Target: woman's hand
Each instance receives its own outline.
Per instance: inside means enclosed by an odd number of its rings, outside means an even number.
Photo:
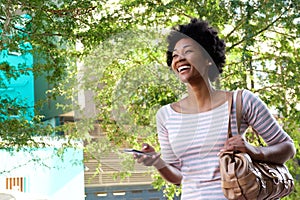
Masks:
[[[253,146],[249,143],[240,135],[236,135],[232,137],[231,137],[225,142],[224,147],[220,150],[220,154],[221,153],[225,151],[236,151],[245,153],[249,154],[252,159],[261,160],[265,157],[264,156],[260,148],[261,147],[257,147]]]
[[[142,147],[141,151],[146,153],[146,155],[142,155],[134,154],[134,159],[136,159],[138,163],[142,163],[146,166],[154,166],[158,171],[164,179],[171,183],[178,185],[180,185],[181,184],[182,176],[181,172],[176,168],[168,164],[166,164],[164,160],[160,158],[161,154],[156,152],[154,148],[145,142],[142,146]]]
[[[145,142],[142,146],[142,150],[141,151],[146,153],[148,155],[142,155],[134,154],[134,159],[136,159],[138,163],[141,163],[146,166],[153,166],[157,168],[158,169],[160,169],[166,166],[165,162],[160,158],[161,154],[154,151],[156,150],[153,147],[146,143]]]
[[[242,152],[249,153],[249,149],[251,149],[251,145],[246,141],[245,140],[241,135],[236,135],[232,137],[231,137],[226,141],[222,150],[223,151],[238,151]]]

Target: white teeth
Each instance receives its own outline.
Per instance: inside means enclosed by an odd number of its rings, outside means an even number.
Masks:
[[[192,67],[190,66],[181,66],[176,70],[179,72],[180,72],[186,69],[190,69]]]

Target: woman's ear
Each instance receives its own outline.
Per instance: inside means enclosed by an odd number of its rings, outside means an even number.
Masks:
[[[206,62],[209,67],[212,66],[213,62],[211,60],[207,60]]]

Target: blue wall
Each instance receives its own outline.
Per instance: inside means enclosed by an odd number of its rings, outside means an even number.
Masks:
[[[15,78],[7,78],[6,71],[0,70],[0,82],[1,80],[0,89],[0,98],[9,98],[14,100],[18,105],[22,105],[26,107],[27,113],[25,117],[30,120],[34,114],[34,77],[32,72],[33,64],[33,58],[32,54],[26,51],[23,54],[11,53],[7,50],[2,50],[0,53],[0,63],[6,63],[11,66],[9,69],[16,75],[19,77]],[[31,45],[28,43],[23,46],[27,50],[31,50]],[[7,116],[10,117],[21,117],[19,116]],[[21,71],[25,71],[25,73],[20,73]]]
[[[24,181],[24,187],[23,192],[27,194],[33,194],[47,197],[47,200],[84,200],[84,175],[83,154],[82,149],[66,148],[62,158],[57,155],[57,149],[67,141],[58,141],[49,138],[47,139],[43,138],[45,142],[50,144],[53,143],[50,147],[14,152],[13,156],[10,152],[4,150],[0,150],[0,157],[2,161],[0,167],[0,191],[4,191],[5,189],[6,178],[23,177]]]

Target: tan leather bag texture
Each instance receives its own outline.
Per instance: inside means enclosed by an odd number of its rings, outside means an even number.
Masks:
[[[286,196],[292,192],[294,188],[294,180],[288,169],[285,165],[276,164],[259,162],[253,161],[248,154],[231,151],[220,153],[220,161],[221,185],[225,197],[231,200],[266,200],[271,200],[280,198]],[[238,131],[240,134],[241,106],[241,91],[238,91],[237,104],[237,119]],[[228,137],[232,137],[231,130],[231,123],[229,123]]]

